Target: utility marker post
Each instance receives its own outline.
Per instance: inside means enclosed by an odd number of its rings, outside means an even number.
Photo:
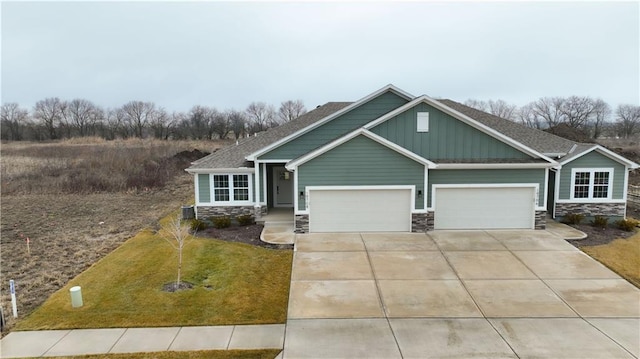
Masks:
[[[18,317],[17,310],[17,304],[15,290],[15,285],[14,280],[10,280],[10,287],[11,299],[12,305],[13,317],[16,318]]]

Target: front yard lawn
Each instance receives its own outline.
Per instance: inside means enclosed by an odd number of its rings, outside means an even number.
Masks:
[[[175,281],[177,272],[177,252],[154,231],[149,229],[142,231],[114,251],[72,280],[27,317],[17,323],[15,330],[28,330],[87,328],[184,326],[284,323],[286,319],[292,257],[292,250],[273,250],[240,243],[234,243],[204,238],[194,238],[185,246],[182,279],[193,284],[193,288],[172,293],[163,291],[163,285]],[[69,289],[74,286],[81,286],[85,306],[75,309],[71,307]]]
[[[582,246],[580,249],[626,279],[631,283],[640,288],[640,231],[628,238],[617,239],[607,244],[592,246]]]

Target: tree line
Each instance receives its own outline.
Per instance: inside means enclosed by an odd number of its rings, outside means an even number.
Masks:
[[[78,137],[97,136],[108,140],[132,138],[183,139],[214,139],[239,138],[256,133],[292,120],[307,112],[302,100],[289,100],[282,102],[277,110],[274,106],[263,102],[253,102],[243,110],[232,109],[221,111],[214,107],[198,105],[194,106],[187,112],[169,112],[152,102],[131,101],[117,108],[105,109],[86,99],[61,100],[55,96],[38,101],[31,109],[22,108],[18,103],[4,103],[1,108],[0,129],[0,139],[18,141],[24,140],[41,141]]]
[[[618,105],[614,111],[606,102],[601,99],[582,96],[570,96],[568,97],[544,97],[520,107],[508,103],[503,100],[493,100],[485,101],[470,99],[463,104],[489,113],[517,122],[532,128],[541,129],[553,128],[559,125],[565,125],[582,131],[594,140],[604,135],[622,138],[628,138],[640,134],[640,106],[625,104]]]
[[[38,101],[31,110],[21,107],[16,103],[6,103],[1,106],[0,139],[17,141],[24,140],[41,141],[75,137],[98,136],[108,140],[135,137],[141,138],[152,137],[160,139],[215,139],[238,138],[256,133],[292,120],[307,112],[302,100],[290,100],[282,102],[277,110],[273,105],[262,102],[252,102],[243,110],[232,109],[221,112],[214,107],[198,105],[194,106],[187,112],[169,112],[151,102],[131,101],[117,108],[105,109],[86,99],[75,99],[68,101],[53,97]],[[571,96],[567,97],[544,97],[520,107],[501,100],[484,101],[471,99],[465,101],[465,105],[538,129],[552,128],[562,124],[581,130],[594,140],[605,135],[615,137],[628,138],[640,134],[640,106],[621,104],[613,111],[605,101],[588,97]]]

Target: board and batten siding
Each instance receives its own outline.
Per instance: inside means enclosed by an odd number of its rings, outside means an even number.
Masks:
[[[530,159],[530,156],[497,139],[482,132],[459,120],[425,103],[421,103],[374,127],[371,131],[423,157],[435,162],[446,160],[464,160],[473,161],[491,159]],[[429,132],[417,132],[417,112],[429,112]]]
[[[501,184],[524,183],[536,183],[539,185],[538,200],[537,206],[544,207],[545,181],[545,169],[484,169],[470,170],[466,169],[456,170],[439,170],[429,170],[428,183],[428,207],[432,209],[432,186],[435,184]]]
[[[561,170],[559,186],[559,194],[558,198],[561,200],[570,200],[572,169],[577,168],[593,168],[614,169],[612,199],[617,200],[623,199],[624,193],[624,179],[626,170],[625,166],[595,151],[593,151],[561,166]]]
[[[298,137],[260,156],[259,160],[270,159],[294,159],[328,143],[333,140],[350,132],[403,105],[407,103],[407,100],[390,91],[388,91],[360,106]]]
[[[198,174],[198,203],[210,203],[212,198],[211,195],[211,185],[210,187],[211,182],[209,174]]]
[[[305,163],[298,167],[298,186],[297,193],[306,193],[305,186],[330,186],[385,185],[410,185],[415,186],[415,201],[416,209],[424,209],[424,198],[418,195],[419,190],[424,197],[424,184],[425,166],[364,136],[357,136],[349,141]],[[305,198],[299,198],[298,210],[305,210]]]

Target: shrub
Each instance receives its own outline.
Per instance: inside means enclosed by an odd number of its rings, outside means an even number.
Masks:
[[[595,216],[593,220],[591,221],[591,225],[595,227],[604,229],[605,228],[608,226],[608,218],[603,216]]]
[[[634,228],[638,225],[638,221],[631,219],[623,219],[615,222],[618,228],[622,229],[622,230],[630,232],[634,230]]]
[[[220,216],[216,217],[212,217],[211,220],[212,223],[215,228],[220,229],[229,227],[231,224],[231,218],[227,216]]]
[[[572,224],[580,224],[584,218],[585,216],[581,214],[577,213],[572,213],[565,215],[563,218],[563,223]]]
[[[203,230],[207,228],[207,224],[203,221],[198,219],[192,219],[190,225],[191,230],[196,232],[199,231]]]
[[[244,215],[240,215],[236,218],[239,224],[244,226],[246,225],[250,225],[254,223],[254,219],[252,215],[246,214]]]

